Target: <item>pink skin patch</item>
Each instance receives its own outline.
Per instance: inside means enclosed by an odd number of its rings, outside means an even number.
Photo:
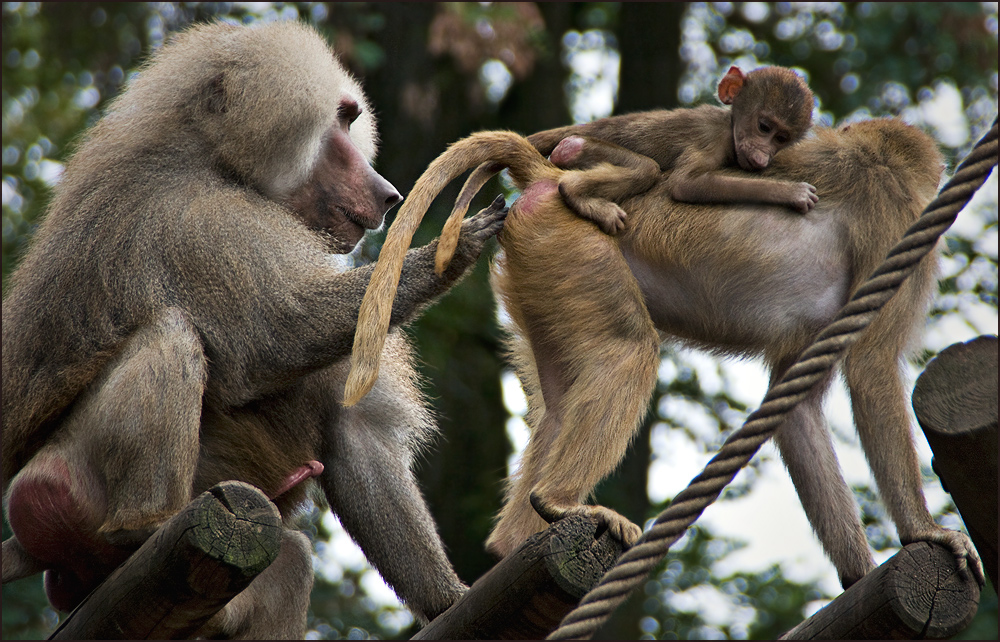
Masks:
[[[571,136],[559,142],[550,155],[550,161],[558,167],[565,168],[572,166],[576,159],[582,151],[584,146],[584,139],[577,136]]]
[[[321,462],[315,461],[311,461],[306,464],[297,468],[287,477],[282,485],[270,498],[275,499],[299,484],[311,478],[319,476],[324,470],[324,466]]]
[[[550,197],[559,197],[558,186],[556,182],[552,181],[539,181],[528,186],[512,206],[512,211],[516,209],[517,213],[530,214],[539,206],[541,202]]]

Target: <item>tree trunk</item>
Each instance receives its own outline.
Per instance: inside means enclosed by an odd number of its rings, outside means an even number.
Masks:
[[[195,499],[183,510],[165,523],[122,566],[117,569],[75,609],[52,635],[50,639],[177,639],[191,636],[274,561],[280,550],[282,525],[277,509],[259,490],[245,483],[230,481],[218,484]]]
[[[837,639],[856,640],[879,639],[947,639],[964,630],[975,616],[980,595],[979,586],[973,578],[959,576],[953,554],[941,544],[918,542],[909,545],[856,583],[833,601],[801,624],[784,635],[779,639]]]
[[[533,536],[479,579],[461,599],[411,639],[542,639],[557,628],[563,617],[576,607],[580,600],[614,564],[621,553],[621,546],[606,530],[597,538],[597,520],[588,517],[574,516],[560,521]]]

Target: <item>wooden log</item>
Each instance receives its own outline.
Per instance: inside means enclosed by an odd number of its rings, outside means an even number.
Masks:
[[[959,575],[953,553],[937,543],[917,542],[907,546],[852,586],[825,607],[784,635],[779,639],[850,639],[857,640],[880,639],[947,639],[966,628],[977,611],[980,593],[978,583],[970,576]]]
[[[543,639],[556,628],[561,620],[613,565],[621,551],[620,544],[606,532],[595,539],[598,523],[592,518],[576,516],[561,520],[527,540],[520,548],[497,564],[474,583],[466,595],[414,636],[413,640],[450,639]]]
[[[933,466],[946,490],[950,493],[983,562],[985,571],[994,587],[998,587],[998,401],[998,342],[996,336],[983,336],[969,342],[950,346],[932,360],[917,381],[913,395],[914,412],[934,454]]]
[[[257,488],[241,482],[224,482],[205,492],[164,524],[121,566],[117,569],[77,607],[49,639],[168,639],[189,637],[240,592],[278,556],[281,539],[281,520],[276,508]]]

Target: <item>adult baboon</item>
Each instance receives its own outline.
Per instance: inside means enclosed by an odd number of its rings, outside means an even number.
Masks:
[[[500,236],[502,251],[493,284],[512,320],[514,364],[528,396],[532,435],[487,547],[504,556],[551,520],[584,513],[600,519],[627,547],[639,537],[640,529],[612,509],[583,503],[598,482],[618,465],[644,414],[655,384],[660,341],[666,338],[722,354],[762,356],[776,380],[873,271],[934,195],[943,169],[939,152],[932,138],[896,119],[864,121],[837,129],[823,128],[777,155],[762,178],[813,184],[820,201],[806,216],[763,205],[708,206],[679,203],[670,197],[670,177],[646,157],[607,141],[585,138],[587,125],[566,132],[570,153],[552,152],[572,169],[558,168],[543,157],[526,138],[510,132],[480,132],[452,145],[422,175],[393,225],[378,267],[361,310],[352,374],[348,378],[348,401],[361,398],[374,373],[392,295],[392,277],[414,224],[441,187],[482,162],[505,166],[521,192]],[[847,353],[843,366],[859,435],[882,498],[903,542],[936,541],[952,549],[959,566],[984,583],[981,563],[967,535],[937,526],[926,508],[899,363],[923,319],[934,285],[935,254],[927,256]],[[796,407],[774,437],[809,519],[846,588],[874,567],[854,498],[844,482],[821,411],[827,381]],[[638,174],[652,179],[652,187],[618,202],[628,216],[624,230],[612,237],[566,207],[560,187],[569,177],[581,192],[627,194]],[[443,239],[437,269],[448,269],[447,245]]]
[[[405,338],[395,333],[382,355],[386,366],[367,402],[345,410],[341,398],[360,303],[373,268],[344,270],[332,253],[349,252],[401,197],[370,165],[376,150],[375,122],[360,85],[345,72],[324,40],[312,28],[288,22],[248,27],[217,23],[192,27],[160,49],[84,140],[69,162],[44,221],[12,281],[3,306],[3,479],[7,515],[15,536],[3,544],[3,581],[46,569],[46,592],[55,607],[69,610],[193,495],[229,478],[253,483],[269,495],[287,518],[306,498],[304,481],[316,476],[332,508],[378,570],[419,618],[430,619],[448,607],[465,589],[451,568],[410,469],[414,453],[434,433],[434,425],[416,385]],[[312,579],[309,543],[302,534],[288,530],[278,560],[199,634],[262,638],[302,636]],[[436,243],[407,253],[392,325],[404,323],[458,280],[502,224],[506,212],[499,203],[465,222],[455,264],[440,277],[432,272]]]

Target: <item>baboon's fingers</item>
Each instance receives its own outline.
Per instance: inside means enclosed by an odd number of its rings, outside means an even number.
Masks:
[[[484,241],[500,232],[506,219],[509,209],[505,205],[505,198],[500,194],[490,205],[465,221],[462,227],[462,233],[471,235],[479,241]]]
[[[962,576],[967,578],[971,574],[981,588],[985,585],[985,577],[982,562],[974,546],[968,536],[961,532],[943,529],[935,529],[934,531],[913,539],[913,541],[923,540],[936,542],[950,549],[954,554],[959,572]]]
[[[532,492],[529,496],[530,503],[538,515],[550,524],[573,515],[583,515],[591,517],[597,520],[599,527],[597,532],[601,533],[606,529],[616,539],[620,541],[624,549],[631,548],[642,534],[641,528],[615,511],[606,507],[597,505],[576,504],[567,506],[561,506],[543,500],[538,493]]]

